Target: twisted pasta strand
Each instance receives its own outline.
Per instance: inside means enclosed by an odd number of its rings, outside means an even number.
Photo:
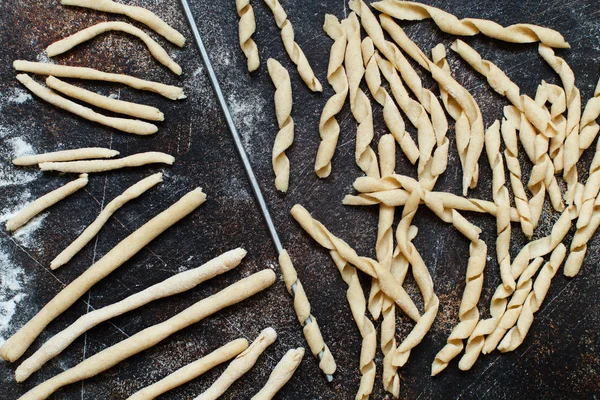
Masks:
[[[566,97],[568,111],[567,118],[567,124],[563,158],[564,162],[563,177],[567,184],[567,192],[566,196],[567,204],[571,205],[573,202],[578,181],[576,164],[580,157],[579,132],[581,116],[581,98],[579,89],[575,85],[575,79],[573,71],[563,59],[555,55],[553,49],[543,44],[539,44],[539,53],[542,57],[560,77],[563,85]]]
[[[330,253],[343,279],[348,286],[346,296],[353,316],[362,338],[360,361],[361,380],[355,399],[360,400],[368,399],[370,394],[372,393],[376,372],[374,360],[377,344],[376,331],[372,323],[366,315],[366,302],[364,294],[362,290],[356,269],[349,264],[337,251],[333,250]]]
[[[580,227],[578,226],[570,246],[570,253],[565,264],[564,271],[565,276],[570,277],[577,275],[581,267],[587,251],[587,244],[600,225],[600,196],[597,196],[592,207],[590,219]]]
[[[515,325],[522,310],[524,303],[531,292],[533,285],[533,276],[537,273],[543,262],[543,258],[536,258],[525,270],[520,277],[513,295],[502,318],[495,329],[486,339],[484,347],[484,351],[490,352],[497,347],[500,342],[507,331]],[[566,254],[566,248],[561,242],[554,250],[551,256],[550,263],[557,268],[562,264]]]
[[[473,36],[479,33],[492,38],[511,43],[531,43],[540,42],[552,47],[561,48],[571,48],[559,32],[551,29],[530,24],[516,24],[504,27],[494,21],[470,18],[459,19],[455,16],[438,8],[415,2],[395,0],[386,0],[373,3],[372,6],[379,11],[401,20],[422,20],[431,18],[442,31],[453,35],[464,36]]]
[[[442,99],[449,113],[456,121],[460,129],[457,129],[457,143],[463,167],[463,196],[467,194],[469,188],[474,188],[477,184],[479,172],[478,161],[484,146],[484,132],[483,119],[478,105],[469,92],[452,77],[448,68],[442,68],[428,58],[406,34],[399,25],[395,23],[391,17],[381,14],[380,19],[381,25],[399,46],[410,55],[415,57],[421,65],[425,65],[442,90]],[[447,94],[446,100],[443,98]]]
[[[533,314],[538,311],[547,293],[552,279],[555,275],[562,261],[558,259],[560,255],[564,256],[566,249],[564,245],[560,244],[555,250],[557,256],[552,257],[550,262],[546,263],[538,275],[533,285],[533,290],[529,293],[522,306],[522,309],[515,326],[511,328],[497,348],[502,352],[514,351],[523,341],[529,330],[533,322]]]
[[[588,101],[581,117],[579,139],[580,155],[585,149],[589,148],[595,139],[600,129],[600,127],[596,121],[600,116],[600,80],[599,80],[594,93],[594,97],[588,100]]]
[[[334,41],[330,53],[328,72],[327,77],[328,81],[336,93],[329,98],[323,109],[320,119],[319,126],[319,130],[321,138],[321,142],[318,149],[315,164],[315,173],[321,178],[325,178],[329,176],[331,172],[331,161],[335,152],[340,132],[340,127],[335,117],[341,110],[348,94],[348,81],[345,69],[343,65],[347,42],[347,36],[345,30],[335,16],[328,14],[325,17],[324,30]]]
[[[276,22],[281,31],[281,35],[284,46],[291,60],[297,67],[298,73],[309,89],[315,92],[322,92],[322,86],[316,77],[305,55],[300,47],[295,41],[295,34],[291,23],[288,19],[285,11],[278,0],[264,0],[272,12]]]
[[[554,172],[558,173],[563,170],[564,152],[564,143],[566,136],[567,121],[563,114],[566,110],[566,97],[563,88],[557,85],[549,84],[543,80],[536,92],[535,102],[542,107],[547,103],[551,104],[550,115],[556,131],[556,135],[550,139],[549,155],[553,162],[554,166]]]
[[[378,279],[382,290],[385,295],[389,297],[414,321],[418,321],[421,317],[417,308],[404,289],[396,283],[391,274],[387,269],[383,268],[375,261],[366,257],[361,257],[345,242],[329,232],[325,226],[311,216],[305,208],[298,204],[291,208],[291,213],[294,218],[309,235],[322,246],[331,251],[336,250],[342,258],[368,275]]]
[[[523,233],[530,239],[533,235],[534,228],[528,199],[522,181],[521,169],[518,157],[518,144],[515,126],[508,119],[503,118],[501,126],[501,132],[503,141],[505,145],[504,155],[506,160],[506,164],[510,177],[510,182],[513,193],[516,208],[519,215],[519,219]]]
[[[249,0],[236,0],[236,8],[239,18],[240,16],[239,25],[239,38],[240,46],[247,59],[247,66],[249,71],[252,72],[259,68],[260,62],[257,46],[252,37],[256,29],[256,25],[254,12]]]
[[[327,375],[332,375],[336,369],[336,363],[328,347],[324,341],[318,324],[316,319],[311,313],[311,307],[303,287],[298,277],[290,257],[287,251],[283,250],[279,256],[279,263],[284,281],[288,292],[294,299],[294,309],[298,318],[299,322],[303,328],[303,332],[312,354],[319,359],[319,368]]]
[[[362,60],[360,30],[360,25],[357,17],[355,13],[351,13],[347,19],[342,23],[346,30],[348,41],[345,57],[345,65],[348,77],[349,91],[349,97],[352,113],[358,125],[357,129],[355,157],[356,162],[363,172],[369,176],[374,176],[379,177],[379,169],[376,155],[370,144],[374,135],[373,126],[372,109],[369,99],[359,86],[363,78],[365,71]]]
[[[285,152],[292,144],[294,139],[294,122],[290,115],[293,101],[291,83],[289,75],[287,71],[277,60],[270,58],[267,63],[269,74],[276,88],[274,99],[279,130],[276,136],[272,154],[272,163],[275,174],[275,185],[277,189],[283,192],[287,192],[289,184],[290,164]]]
[[[459,363],[460,370],[469,370],[474,364],[482,350],[484,354],[494,349],[484,348],[485,340],[485,336],[491,334],[496,328],[507,308],[508,302],[508,298],[514,293],[516,285],[506,285],[504,281],[496,290],[492,298],[490,305],[490,318],[479,321],[475,329],[468,340],[465,352]],[[561,215],[553,227],[550,235],[530,242],[524,246],[513,261],[511,267],[512,280],[516,281],[529,264],[530,260],[543,256],[553,251],[562,241],[568,232],[571,226],[571,219],[576,218],[576,211],[572,208],[568,208]]]
[[[381,86],[381,79],[378,65],[376,59],[376,54],[372,40],[368,37],[363,40],[361,47],[363,58],[366,70],[365,73],[365,79],[373,97],[379,104],[383,106],[383,114],[386,125],[410,162],[414,164],[420,156],[418,148],[409,134],[405,131],[405,124],[399,110],[391,97],[383,86]]]

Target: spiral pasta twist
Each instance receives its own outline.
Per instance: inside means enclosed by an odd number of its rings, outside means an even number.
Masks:
[[[593,202],[591,210],[589,210],[591,215],[585,224],[580,227],[578,222],[577,228],[570,246],[570,253],[565,264],[564,270],[564,274],[569,277],[573,277],[578,274],[581,267],[587,251],[587,242],[589,241],[600,225],[600,196],[597,196]],[[589,202],[583,204],[587,206],[592,204]]]
[[[291,23],[288,19],[285,11],[278,0],[264,0],[272,12],[276,22],[281,31],[281,35],[284,46],[291,60],[297,67],[298,73],[310,90],[317,92],[322,92],[322,86],[316,77],[305,55],[300,47],[295,41],[295,34]]]
[[[240,16],[239,25],[239,38],[240,46],[247,59],[247,66],[249,71],[252,72],[259,68],[260,62],[257,46],[252,37],[256,29],[256,25],[254,12],[249,0],[236,0],[236,7],[239,18]]]
[[[269,74],[276,88],[274,99],[279,130],[276,136],[272,154],[272,163],[275,174],[275,185],[277,189],[283,192],[287,191],[289,184],[290,164],[285,152],[292,144],[294,139],[294,123],[291,117],[292,101],[292,91],[290,78],[287,71],[277,60],[270,58],[267,63]]]
[[[330,53],[328,72],[327,77],[328,81],[336,93],[329,98],[323,109],[320,119],[319,126],[319,130],[321,138],[321,142],[318,149],[315,164],[315,173],[321,178],[325,178],[329,176],[332,168],[331,161],[335,152],[340,132],[340,127],[335,117],[341,110],[348,94],[348,81],[345,69],[343,65],[347,42],[347,36],[345,30],[335,16],[328,14],[325,17],[324,30],[334,41]]]
[[[461,36],[473,36],[480,33],[491,38],[512,43],[531,43],[540,42],[552,47],[561,48],[571,48],[559,32],[551,29],[530,24],[517,24],[504,27],[493,21],[470,18],[459,19],[455,16],[438,8],[415,2],[395,0],[386,0],[373,3],[372,6],[379,11],[401,20],[422,20],[431,18],[442,31],[451,34]]]
[[[283,250],[279,256],[279,263],[284,281],[288,292],[293,298],[294,302],[294,309],[303,330],[306,340],[313,355],[319,359],[319,368],[327,375],[332,375],[336,369],[336,363],[328,347],[325,343],[321,334],[319,326],[316,319],[311,313],[311,307],[303,287],[298,277],[290,257],[287,251]]]
[[[580,126],[579,141],[580,153],[591,146],[599,131],[600,127],[596,121],[600,116],[600,80],[599,80],[594,93],[594,97],[588,100],[588,101],[581,117]]]

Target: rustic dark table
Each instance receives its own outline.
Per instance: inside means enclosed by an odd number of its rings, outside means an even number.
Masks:
[[[158,106],[167,116],[156,135],[139,138],[81,120],[29,96],[15,79],[11,64],[14,59],[45,60],[44,50],[50,43],[94,23],[122,17],[59,5],[59,0],[0,2],[0,206],[3,220],[28,201],[68,181],[71,177],[14,168],[8,160],[26,150],[40,152],[87,146],[107,146],[128,154],[151,150],[165,151],[177,157],[172,168],[147,167],[94,175],[85,189],[52,208],[13,236],[0,229],[0,336],[4,341],[28,320],[62,288],[127,235],[193,187],[202,186],[209,197],[206,203],[97,285],[88,294],[47,327],[25,356],[88,310],[103,307],[177,273],[196,266],[229,249],[242,246],[250,253],[239,268],[184,294],[161,300],[90,330],[23,384],[13,382],[14,364],[0,362],[0,399],[15,399],[30,388],[148,326],[161,321],[244,276],[264,268],[278,270],[275,251],[201,63],[177,0],[134,0],[126,2],[150,8],[185,35],[189,43],[181,50],[154,34],[185,71],[179,79],[152,59],[141,42],[119,33],[107,33],[55,59],[59,64],[84,65],[184,86],[189,98],[177,102],[117,85],[87,82],[85,86],[104,94]],[[237,22],[234,1],[191,1],[192,7],[283,243],[292,256],[338,366],[333,383],[327,384],[309,353],[294,377],[278,396],[283,399],[352,399],[358,386],[359,337],[345,298],[345,286],[326,251],[314,243],[289,216],[291,206],[299,202],[363,255],[374,256],[377,221],[377,207],[353,208],[340,205],[344,195],[352,192],[352,181],[361,174],[354,162],[355,123],[347,106],[339,116],[342,129],[331,177],[319,181],[312,169],[319,140],[318,121],[323,104],[333,91],[325,82],[330,40],[321,29],[326,12],[343,19],[349,11],[345,0],[283,2],[296,30],[296,36],[324,87],[323,95],[311,93],[299,79],[282,46],[278,30],[265,3],[253,1],[257,24],[256,40],[262,61],[259,72],[249,75],[237,41]],[[463,289],[468,247],[467,239],[423,209],[415,220],[420,232],[415,241],[430,269],[442,305],[433,328],[400,371],[402,399],[596,398],[600,393],[600,307],[599,238],[593,237],[580,275],[571,281],[559,272],[524,344],[516,352],[483,356],[470,372],[459,372],[456,359],[439,377],[430,378],[430,364],[457,320],[458,307]],[[256,366],[227,392],[224,398],[248,398],[265,382],[269,372],[288,348],[306,345],[280,276],[273,288],[171,336],[158,345],[93,378],[58,390],[53,398],[74,399],[123,398],[232,339],[243,336],[251,340],[268,325],[276,329],[280,338],[259,360]],[[595,0],[535,1],[438,0],[429,2],[460,15],[492,19],[504,24],[526,22],[558,28],[572,45],[572,49],[558,52],[573,66],[584,102],[591,96],[600,72],[600,7]],[[290,71],[294,90],[296,142],[288,152],[292,167],[290,191],[284,196],[274,190],[270,150],[277,130],[272,100],[273,90],[265,65],[268,57],[278,58]],[[165,182],[117,212],[96,239],[60,270],[51,273],[48,267],[51,259],[94,219],[101,207],[131,184],[157,170],[165,170]],[[557,83],[557,78],[538,56],[536,45],[510,45],[482,37],[465,39],[507,72],[531,96],[542,79]],[[487,127],[500,116],[506,101],[492,91],[484,80],[449,51],[453,72],[480,103]],[[489,300],[499,280],[495,258],[495,220],[492,216],[468,215],[482,229],[489,251],[484,290],[479,306],[487,317]],[[449,46],[452,39],[429,22],[401,24],[426,51],[440,41]],[[169,393],[165,398],[191,398],[206,389],[223,370],[224,365]],[[442,190],[459,193],[461,175],[452,132],[449,169],[437,185]],[[491,173],[484,155],[480,161],[481,180],[471,196],[490,199]],[[537,236],[546,235],[557,216],[548,207]],[[372,398],[388,398],[381,386],[381,354],[377,354],[378,376]],[[374,106],[376,138],[385,133],[380,106]],[[586,152],[578,169],[585,179],[593,151]],[[405,336],[413,324],[399,317],[398,340]],[[415,170],[400,156],[397,170],[414,176]],[[524,244],[524,238],[513,229],[513,254]],[[425,85],[437,92],[436,84],[423,73]],[[407,287],[418,298],[412,280]]]

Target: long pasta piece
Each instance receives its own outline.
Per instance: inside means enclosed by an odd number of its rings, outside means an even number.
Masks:
[[[128,358],[159,343],[171,335],[225,308],[238,303],[271,286],[275,280],[275,275],[273,271],[266,269],[241,280],[231,285],[217,293],[198,302],[165,321],[147,328],[128,338],[88,358],[71,368],[35,387],[22,396],[19,400],[32,400],[45,399],[61,387],[89,378],[110,368]]]
[[[227,252],[198,267],[175,275],[140,292],[134,294],[120,301],[108,306],[94,310],[84,315],[68,327],[51,338],[31,356],[20,365],[15,372],[16,382],[22,382],[39,369],[49,360],[59,354],[76,339],[87,331],[103,322],[159,299],[185,292],[210,279],[237,267],[246,254],[244,249],[239,248]]]
[[[63,289],[15,334],[6,341],[0,348],[0,355],[6,360],[12,362],[18,359],[29,347],[46,326],[74,303],[95,284],[104,278],[132,257],[155,238],[177,222],[189,214],[203,203],[206,198],[200,187],[188,193],[167,209],[156,216],[119,243],[105,255],[91,266],[81,275]]]
[[[65,53],[74,47],[103,33],[110,31],[120,31],[136,37],[142,40],[154,58],[177,75],[181,75],[182,71],[181,67],[175,62],[161,46],[143,31],[130,24],[118,21],[108,21],[99,23],[79,31],[76,33],[51,44],[46,50],[48,56],[53,57]]]
[[[102,172],[117,169],[133,167],[156,163],[172,165],[176,159],[174,157],[165,153],[157,152],[147,152],[132,155],[117,159],[107,160],[91,160],[60,162],[44,162],[39,164],[39,168],[43,171],[55,171],[67,173],[91,173]]]
[[[300,364],[304,355],[304,348],[298,348],[296,349],[292,349],[287,352],[272,371],[266,384],[257,394],[253,396],[251,400],[271,400],[283,386],[289,381]]]
[[[148,135],[158,132],[158,127],[152,124],[142,121],[111,117],[106,116],[65,98],[57,94],[51,90],[37,83],[28,74],[19,74],[15,77],[33,93],[48,103],[85,119],[125,132],[140,135]]]
[[[422,20],[431,18],[442,31],[450,34],[462,36],[473,36],[480,33],[491,38],[512,43],[531,43],[540,42],[552,47],[561,48],[571,48],[560,33],[552,29],[530,24],[517,24],[504,27],[494,21],[472,18],[459,19],[455,16],[438,8],[417,2],[394,0],[386,0],[373,3],[372,6],[379,11],[401,20]]]
[[[146,25],[165,38],[177,46],[182,47],[185,45],[185,37],[153,13],[145,8],[118,3],[111,0],[61,0],[61,4],[69,6],[74,6],[87,8],[110,13],[126,15],[128,17]]]
[[[85,159],[104,158],[111,158],[120,154],[119,151],[110,149],[94,147],[95,148],[84,148],[65,150],[53,152],[31,155],[22,156],[12,160],[13,164],[19,166],[28,166],[35,165],[46,162],[72,161]]]

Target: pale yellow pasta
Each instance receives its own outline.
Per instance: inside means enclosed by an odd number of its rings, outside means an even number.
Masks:
[[[587,101],[584,111],[581,117],[579,138],[580,154],[586,149],[590,147],[598,134],[600,127],[596,121],[600,116],[600,80],[599,80],[594,93],[594,96]]]
[[[410,162],[414,164],[420,157],[419,150],[411,137],[406,130],[404,121],[394,101],[387,91],[382,85],[379,68],[376,59],[376,55],[372,40],[367,36],[363,41],[361,46],[363,59],[365,66],[365,79],[369,89],[373,97],[383,108],[383,117],[387,127],[400,146],[400,147]],[[420,141],[424,140],[421,137]]]
[[[416,306],[403,288],[397,284],[388,270],[383,268],[375,261],[366,257],[359,256],[347,243],[333,235],[323,224],[313,218],[308,211],[298,204],[291,208],[291,213],[294,218],[309,235],[322,246],[329,250],[338,252],[343,259],[371,277],[379,278],[381,289],[385,295],[389,297],[405,312],[407,316],[417,322],[421,317]]]
[[[360,26],[357,16],[353,11],[349,16],[342,24],[346,31],[348,40],[345,58],[345,65],[348,79],[349,89],[349,97],[352,114],[358,124],[356,138],[355,160],[360,169],[367,175],[378,177],[380,173],[376,155],[374,151],[370,146],[374,135],[372,110],[370,101],[360,87],[365,71],[362,60],[361,49]]]
[[[286,353],[272,371],[266,384],[258,393],[251,398],[251,400],[271,400],[276,394],[291,378],[303,359],[304,353],[304,348],[300,348],[288,350]]]
[[[550,139],[549,154],[554,164],[554,170],[556,174],[563,170],[564,160],[564,142],[566,135],[567,121],[563,114],[566,110],[566,96],[563,88],[557,85],[550,84],[543,80],[536,92],[535,102],[539,105],[543,107],[546,103],[550,103],[550,115],[557,132],[555,136]]]
[[[492,349],[485,348],[485,336],[491,334],[496,328],[507,308],[508,303],[508,299],[514,292],[516,285],[505,286],[502,284],[496,290],[492,297],[490,305],[490,311],[491,317],[479,321],[475,329],[468,340],[465,352],[459,363],[460,370],[469,370],[475,363],[481,352],[487,353],[487,351]],[[571,220],[576,217],[576,212],[572,207],[565,210],[561,215],[552,228],[550,235],[541,238],[527,243],[521,250],[512,262],[511,269],[512,281],[516,281],[527,267],[532,259],[546,255],[553,251],[562,241],[568,232],[571,226]]]
[[[513,193],[515,205],[517,210],[522,231],[529,238],[533,237],[534,226],[532,221],[531,212],[528,199],[523,185],[519,156],[518,142],[515,125],[504,117],[501,126],[501,132],[503,141],[505,145],[504,155],[506,160],[506,166],[509,172],[510,178],[510,182]]]
[[[322,87],[319,81],[315,76],[313,71],[305,55],[300,47],[295,41],[295,34],[291,23],[288,19],[286,12],[281,5],[278,0],[264,0],[271,10],[277,25],[280,28],[282,40],[287,53],[294,64],[297,65],[297,69],[300,76],[311,91],[322,92]]]
[[[106,116],[65,98],[59,95],[55,92],[41,85],[35,81],[27,74],[18,74],[16,77],[24,86],[37,96],[48,103],[85,119],[125,132],[140,135],[149,135],[157,132],[158,128],[157,126],[143,121],[111,117]]]
[[[6,230],[13,231],[24,225],[30,220],[43,211],[86,186],[88,182],[88,174],[82,174],[79,178],[68,183],[40,197],[21,210],[15,215],[9,218],[6,224]]]
[[[160,110],[154,107],[121,100],[103,96],[98,94],[62,81],[50,75],[46,80],[46,85],[51,88],[68,96],[85,102],[94,106],[118,113],[127,115],[138,118],[156,121],[164,121],[164,115]]]
[[[43,162],[73,161],[77,160],[99,158],[111,158],[119,155],[119,151],[105,148],[94,147],[92,148],[84,148],[65,150],[40,154],[22,156],[12,160],[13,164],[19,166],[29,166],[39,164]]]
[[[156,163],[171,165],[175,162],[175,158],[168,154],[160,152],[146,152],[132,155],[117,159],[103,160],[88,160],[60,162],[45,162],[38,164],[41,171],[55,171],[69,173],[92,173],[101,172],[124,168],[135,167]]]
[[[459,19],[455,16],[438,8],[415,2],[396,0],[386,0],[373,3],[372,6],[377,10],[401,20],[422,20],[431,18],[441,30],[447,33],[460,36],[473,36],[479,33],[492,38],[513,43],[531,43],[540,42],[556,48],[571,48],[560,33],[552,29],[530,24],[517,24],[504,27],[493,21],[473,18]]]
[[[420,178],[424,171],[435,171],[436,168],[431,167],[433,150],[437,144],[441,151],[447,150],[447,146],[443,146],[448,126],[445,116],[436,96],[422,86],[421,80],[415,71],[395,45],[385,40],[383,31],[376,18],[365,3],[361,0],[354,0],[350,2],[350,6],[361,18],[361,24],[375,45],[400,73],[406,83],[427,112],[431,113],[433,124],[433,132],[421,121],[414,125],[418,128],[419,156],[419,165],[418,170]],[[410,112],[412,123],[417,117],[419,110],[417,109]],[[407,108],[401,103],[407,103],[404,99],[400,104],[401,108]],[[395,90],[403,90],[399,88]]]
[[[104,81],[124,84],[133,88],[154,92],[172,100],[177,100],[186,98],[182,88],[151,81],[149,81],[126,75],[102,72],[95,69],[84,67],[77,67],[38,62],[33,62],[22,60],[17,60],[12,63],[15,70],[37,74],[78,79]]]
[[[536,128],[542,134],[552,137],[556,135],[556,130],[551,121],[551,117],[549,113],[544,111],[532,98],[526,95],[522,95],[519,87],[498,67],[490,61],[482,59],[478,52],[461,40],[457,39],[453,43],[451,47],[458,55],[471,65],[474,69],[485,77],[492,88],[498,93],[505,97],[520,111],[525,114],[527,118]]]
[[[460,113],[455,113],[453,117],[464,115],[464,117],[456,120],[469,126],[468,144],[466,135],[467,129],[463,129],[456,132],[465,132],[462,139],[463,145],[458,149],[462,152],[463,168],[463,195],[467,194],[469,188],[474,188],[477,184],[479,171],[478,166],[478,160],[484,147],[484,130],[483,121],[479,107],[469,92],[452,77],[449,71],[441,68],[426,57],[413,41],[409,39],[400,26],[394,22],[392,18],[384,14],[380,14],[381,25],[390,35],[397,44],[409,54],[421,54],[421,59],[436,82],[450,95],[455,104],[459,106]]]
[[[315,164],[315,172],[321,179],[329,176],[332,168],[331,161],[335,152],[338,141],[340,131],[340,127],[335,117],[341,110],[348,95],[348,81],[343,63],[344,63],[347,41],[346,31],[334,15],[328,14],[325,17],[324,29],[330,38],[334,40],[330,53],[327,79],[334,90],[335,94],[329,98],[325,105],[321,114],[319,125],[319,130],[321,141],[317,152]]]
[[[594,204],[600,190],[600,140],[596,146],[596,150],[589,169],[589,175],[584,188],[581,206],[579,210],[579,216],[577,222],[577,228],[579,229],[585,227],[590,221],[594,213]]]
[[[470,244],[470,254],[466,277],[466,283],[459,311],[459,324],[453,328],[446,345],[436,355],[432,365],[432,376],[436,375],[446,368],[449,362],[463,350],[463,340],[468,339],[479,321],[479,312],[477,306],[483,284],[483,271],[486,263],[487,247],[483,241],[479,239]],[[504,165],[500,151],[500,124],[497,120],[486,132],[486,150],[493,175],[492,190],[494,201],[498,205],[497,224],[498,237],[496,243],[497,255],[502,279],[512,278],[510,268],[510,218],[509,213],[510,207],[508,191],[505,186]]]
[[[114,213],[126,203],[140,196],[145,192],[154,186],[163,181],[163,173],[156,173],[141,180],[127,189],[120,195],[107,204],[101,211],[97,218],[70,244],[57,256],[51,261],[50,266],[52,270],[56,269],[70,261],[81,249],[93,239],[108,220]]]
[[[180,33],[166,23],[153,13],[145,8],[118,3],[111,0],[61,0],[61,4],[69,6],[83,7],[105,12],[125,15],[130,18],[140,22],[146,25],[179,47],[183,47],[185,43],[185,37]]]
[[[46,49],[48,56],[52,57],[62,54],[76,46],[101,34],[110,31],[121,31],[137,37],[142,40],[154,58],[177,75],[181,75],[182,69],[168,54],[165,49],[139,28],[127,23],[118,21],[110,21],[106,22],[102,22],[79,31],[77,33],[53,43]]]
[[[555,55],[553,49],[543,44],[539,44],[539,52],[542,57],[555,72],[560,76],[566,97],[568,113],[567,116],[567,124],[563,158],[564,162],[563,177],[567,184],[566,202],[570,205],[573,203],[578,182],[577,169],[576,164],[580,156],[579,134],[581,115],[581,98],[579,89],[575,85],[575,77],[573,71],[563,59]]]
[[[251,72],[255,71],[260,65],[260,59],[257,46],[252,37],[256,29],[256,25],[254,12],[249,0],[236,0],[236,8],[239,18],[239,42],[242,50],[247,59],[247,69]]]
[[[372,392],[375,379],[376,371],[374,360],[377,347],[377,334],[374,326],[366,314],[366,302],[364,293],[359,280],[356,268],[352,266],[337,251],[333,250],[330,253],[344,281],[348,286],[346,293],[349,306],[358,329],[362,338],[360,361],[360,369],[361,377],[359,387],[355,399],[358,400],[367,400]]]
[[[597,196],[593,202],[593,206],[591,210],[591,215],[585,224],[580,227],[579,224],[579,219],[577,228],[570,246],[570,253],[565,264],[564,271],[565,276],[569,277],[573,277],[578,274],[580,270],[587,251],[587,244],[600,225],[600,196]]]
[[[282,272],[282,276],[289,294],[293,297],[294,303],[294,310],[303,329],[304,335],[311,351],[315,357],[319,358],[319,368],[327,375],[332,375],[336,369],[336,363],[328,347],[324,341],[318,324],[316,319],[311,313],[311,307],[301,282],[298,277],[288,252],[284,249],[279,256],[279,264]]]
[[[380,342],[382,352],[386,358],[396,348],[395,335],[395,303],[382,293],[377,279],[372,279],[372,283],[368,305],[369,310],[375,319],[379,318],[380,314],[384,314],[381,326],[381,335]],[[392,270],[392,263],[394,248],[393,228],[395,208],[381,204],[379,208],[379,218],[377,238],[375,247],[377,260],[383,267]],[[393,174],[396,163],[394,136],[389,133],[380,138],[378,148],[381,173],[383,177]],[[397,368],[390,362],[383,362],[383,381],[384,389],[396,397],[399,397],[400,381],[397,372]]]
[[[285,152],[292,144],[294,139],[294,123],[291,117],[292,103],[293,103],[291,81],[287,71],[277,60],[270,58],[267,63],[269,74],[276,88],[274,99],[276,113],[279,130],[276,136],[272,154],[272,164],[275,175],[275,185],[277,189],[286,193],[289,185],[290,165]]]
[[[516,324],[506,335],[497,348],[502,352],[512,351],[521,345],[533,322],[533,314],[538,311],[547,293],[552,279],[560,266],[560,262],[553,262],[552,257],[550,261],[546,263],[538,275],[533,284],[533,289],[528,295],[524,302]],[[554,250],[560,254],[566,251],[562,243]]]
[[[497,347],[507,331],[513,327],[517,321],[522,309],[524,303],[532,289],[533,285],[533,278],[543,263],[543,258],[537,258],[522,273],[516,285],[515,291],[502,318],[493,332],[485,338],[484,352],[490,352]],[[549,262],[557,269],[562,263],[566,255],[566,247],[561,243],[553,251]]]
[[[418,191],[413,191],[403,211],[401,220],[396,231],[397,247],[396,252],[402,253],[412,267],[412,273],[415,280],[423,297],[424,305],[424,312],[422,316],[406,338],[399,344],[394,353],[392,364],[399,367],[405,365],[410,355],[411,350],[418,345],[429,330],[437,314],[439,306],[439,300],[434,291],[432,279],[428,269],[415,246],[410,239],[410,225],[415,215],[420,201]]]
[[[193,400],[215,400],[221,396],[235,381],[239,379],[254,366],[260,356],[270,345],[274,343],[277,338],[277,334],[275,330],[269,327],[263,330],[257,338],[252,342],[248,348],[238,355],[233,360],[219,377],[209,388]]]

